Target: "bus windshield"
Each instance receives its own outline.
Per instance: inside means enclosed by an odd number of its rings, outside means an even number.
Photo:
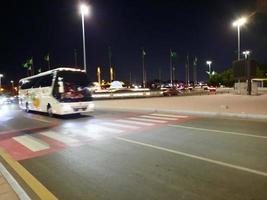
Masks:
[[[71,102],[90,101],[91,99],[91,95],[88,89],[89,81],[87,76],[86,73],[82,72],[72,71],[59,71],[56,78],[53,91],[53,95],[58,101],[63,102]]]

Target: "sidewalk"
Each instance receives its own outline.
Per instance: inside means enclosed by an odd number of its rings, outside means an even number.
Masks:
[[[18,196],[17,195],[13,190],[10,185],[0,171],[0,200],[19,200]]]
[[[191,115],[203,116],[212,117],[216,116],[219,117],[231,117],[251,119],[267,120],[267,94],[256,96],[246,96],[230,94],[209,94],[211,95],[193,96],[184,96],[168,97],[133,99],[108,100],[96,101],[95,102],[96,109],[116,109],[136,111],[162,112],[177,113]]]

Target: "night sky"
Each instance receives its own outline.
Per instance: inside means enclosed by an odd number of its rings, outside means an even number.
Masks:
[[[96,66],[102,66],[102,79],[108,79],[108,45],[112,51],[112,63],[115,69],[117,80],[128,80],[131,71],[133,81],[140,81],[142,77],[142,46],[146,50],[145,65],[148,80],[159,78],[159,70],[163,80],[169,79],[169,56],[170,48],[177,53],[177,58],[174,63],[176,70],[174,76],[180,80],[184,80],[186,55],[189,54],[191,64],[194,56],[198,57],[198,79],[204,80],[208,78],[205,72],[208,68],[205,62],[209,59],[213,61],[212,69],[220,72],[230,67],[232,62],[237,56],[237,30],[232,25],[233,20],[244,15],[251,15],[249,22],[241,31],[241,50],[248,49],[252,51],[252,57],[261,63],[267,63],[267,1],[238,0],[194,1],[186,0],[182,1],[176,0],[135,0],[131,1],[123,0],[90,0],[86,2],[92,6],[92,15],[85,20],[87,62],[88,73],[91,80],[96,81]],[[50,57],[53,67],[74,66],[74,49],[77,49],[79,67],[83,65],[82,48],[82,34],[81,17],[78,9],[79,0],[35,0],[19,1],[11,0],[1,4],[0,20],[1,24],[0,51],[0,72],[6,77],[1,80],[7,85],[12,79],[16,81],[27,75],[26,70],[21,65],[32,56],[35,68],[47,69],[47,65],[43,58],[46,53],[50,53]]]

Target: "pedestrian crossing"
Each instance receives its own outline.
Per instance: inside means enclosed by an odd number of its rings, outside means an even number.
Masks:
[[[31,134],[27,134],[10,138],[10,141],[5,144],[0,142],[0,146],[8,146],[9,151],[14,151],[10,153],[18,159],[16,160],[24,159],[28,156],[33,157],[38,156],[40,152],[44,153],[46,152],[51,152],[51,149],[60,149],[65,148],[68,146],[82,145],[88,143],[88,141],[98,140],[109,137],[115,137],[121,134],[143,129],[147,129],[166,124],[171,123],[179,122],[179,120],[187,119],[189,116],[167,114],[157,113],[150,113],[152,114],[130,116],[125,118],[109,120],[101,120],[94,123],[84,124],[79,127],[67,127],[55,128],[48,131],[42,131],[37,133]],[[23,152],[27,152],[27,156],[20,156]],[[9,145],[15,142],[14,149]],[[18,153],[17,149],[21,149]]]
[[[166,117],[170,117],[173,118],[171,117],[178,118],[188,118],[189,116],[178,115],[168,114],[152,113],[154,114],[149,114],[153,116]]]
[[[132,120],[128,120],[124,119],[125,120],[118,120],[115,122],[130,124],[140,125],[145,126],[152,126],[156,124],[151,123],[136,121]]]
[[[160,120],[150,119],[139,117],[133,117],[129,118],[129,119],[137,121],[141,121],[144,122],[142,121],[146,122],[159,123],[166,123],[167,121]]]
[[[30,135],[23,135],[21,136],[13,137],[13,139],[22,145],[26,147],[32,151],[35,152],[47,149],[49,148],[49,144],[47,144],[41,140]]]
[[[125,128],[133,129],[137,129],[140,127],[132,125],[128,125],[120,123],[109,122],[105,122],[101,124],[104,125],[110,126],[114,127],[112,126],[116,127]]]
[[[52,131],[46,131],[44,132],[43,132],[38,133],[47,137],[63,143],[69,145],[76,143],[77,143],[80,141],[72,137],[68,136]]]

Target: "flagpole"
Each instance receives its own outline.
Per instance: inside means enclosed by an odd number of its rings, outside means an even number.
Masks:
[[[171,85],[173,85],[172,74],[172,52],[170,48],[170,79]]]
[[[185,83],[186,85],[188,81],[187,80],[187,62],[185,62]]]
[[[77,69],[77,51],[78,50],[74,49],[74,58],[75,66]]]
[[[145,78],[145,68],[144,64],[145,66],[144,59],[145,55],[144,51],[144,47],[142,50],[142,67],[143,81],[143,88],[145,88],[145,83],[146,85]]]
[[[110,69],[112,64],[111,61],[112,56],[111,51],[111,47],[109,45],[108,49],[109,63],[109,64]]]
[[[112,47],[108,46],[108,51],[109,61],[110,75],[110,82],[114,80],[113,71],[111,60],[111,56],[112,56],[111,52],[111,48]]]
[[[189,54],[187,54],[187,85],[189,85],[190,81],[190,71],[189,58]]]
[[[194,68],[193,69],[194,83],[195,86],[197,83],[197,57],[195,56],[193,63]]]
[[[161,70],[162,69],[158,68],[158,76],[160,83],[161,81]]]
[[[129,85],[131,85],[132,80],[132,76],[130,71],[129,76]]]
[[[33,57],[32,60],[32,67],[31,65],[32,69],[32,77],[34,74],[34,70],[33,61]]]

